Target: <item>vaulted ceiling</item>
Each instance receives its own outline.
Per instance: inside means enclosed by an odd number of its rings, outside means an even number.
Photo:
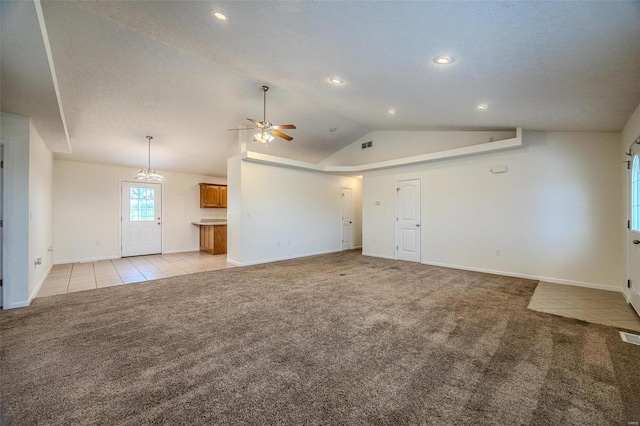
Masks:
[[[640,100],[640,2],[461,2],[161,1],[69,1],[13,2],[0,2],[1,109],[6,112],[29,116],[57,158],[139,167],[147,161],[147,135],[153,135],[152,165],[160,169],[225,176],[227,158],[238,153],[244,136],[252,150],[315,163],[373,130],[506,129],[520,126],[529,129],[571,131],[620,131]],[[227,129],[249,124],[245,118],[262,119],[262,84],[268,84],[267,120],[276,123],[295,123],[292,142],[276,139],[268,148],[251,142],[251,137]],[[441,54],[454,59],[446,66],[432,60]],[[212,17],[211,10],[227,15],[226,22]],[[341,86],[329,83],[331,76],[345,80]]]

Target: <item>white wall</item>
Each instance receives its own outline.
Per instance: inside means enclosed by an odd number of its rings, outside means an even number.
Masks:
[[[47,249],[53,245],[53,205],[52,200],[53,184],[53,155],[40,136],[37,130],[30,121],[29,128],[29,240],[29,282],[28,287],[29,299],[33,299],[47,275],[53,264],[53,254]],[[39,266],[35,264],[36,258],[40,258],[42,262]]]
[[[232,260],[237,264],[241,263],[243,242],[242,221],[242,196],[241,192],[242,180],[242,162],[239,157],[233,157],[227,160],[227,181],[228,189],[227,212],[227,261]]]
[[[3,261],[3,308],[7,309],[29,305],[29,220],[29,118],[10,114],[0,113],[0,140],[4,147],[3,192],[3,245],[2,249]]]
[[[558,282],[622,288],[625,281],[623,241],[624,233],[619,220],[622,215],[622,177],[620,173],[620,133],[551,133],[524,131],[524,148],[515,150],[366,173],[363,182],[363,252],[370,255],[395,258],[395,184],[398,179],[418,178],[422,179],[422,262],[520,276],[528,276]],[[492,174],[489,170],[492,165],[507,165],[509,169],[506,174]],[[501,256],[495,256],[496,248],[501,250]]]
[[[622,132],[621,142],[625,151],[631,143],[640,135],[640,106],[639,104],[635,111],[629,119],[626,124]]]
[[[243,161],[237,157],[228,160],[229,191],[231,195],[229,201],[229,246],[228,261],[244,265],[298,257],[341,250],[341,187],[352,187],[354,220],[354,246],[361,246],[361,180],[322,173]]]
[[[350,166],[366,164],[432,153],[490,142],[492,140],[497,141],[515,137],[515,131],[373,131],[321,161],[320,164],[336,166]],[[361,149],[361,144],[372,140],[372,148]]]
[[[100,260],[120,257],[120,189],[121,181],[132,181],[138,170],[133,168],[54,160],[54,255],[55,263],[63,263]],[[226,209],[200,209],[199,204],[199,182],[226,184],[226,178],[162,171],[164,177],[163,186],[163,253],[199,250],[199,228],[190,223],[205,218],[226,218]]]

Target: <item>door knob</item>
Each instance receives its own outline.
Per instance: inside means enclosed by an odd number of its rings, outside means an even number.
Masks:
[[[638,244],[640,244],[640,240],[633,240],[633,243],[637,245]]]
[[[349,221],[350,224],[352,224],[352,221]]]
[[[420,224],[416,224],[416,227],[420,227]]]

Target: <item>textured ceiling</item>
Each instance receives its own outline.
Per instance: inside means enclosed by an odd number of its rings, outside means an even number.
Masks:
[[[70,152],[62,122],[54,86],[34,4],[30,2],[10,1],[0,1],[0,108],[2,112],[31,117],[36,124],[41,137],[46,140],[51,150],[59,152]]]
[[[640,102],[640,2],[387,2],[111,1],[72,2],[56,1],[42,4],[72,146],[73,154],[57,154],[59,158],[137,166],[146,162],[146,134],[153,134],[152,165],[160,169],[226,175],[226,158],[239,152],[238,133],[225,130],[245,123],[245,117],[262,119],[261,84],[269,84],[267,118],[274,123],[296,123],[293,142],[278,140],[266,149],[250,142],[252,150],[316,163],[371,130],[494,129],[521,127],[540,130],[619,131]],[[3,110],[18,104],[15,94],[4,99],[5,90],[20,74],[5,80],[5,49],[2,54]],[[456,58],[449,66],[437,66],[431,59],[444,54]],[[327,77],[339,76],[347,82],[338,88],[327,83]],[[211,8],[227,14],[226,23],[210,17]],[[490,106],[485,112],[475,109],[481,102]],[[390,107],[398,111],[393,117],[385,113]],[[6,16],[2,12],[3,38]]]

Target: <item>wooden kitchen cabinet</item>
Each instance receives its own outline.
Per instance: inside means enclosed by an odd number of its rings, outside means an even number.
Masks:
[[[200,208],[227,208],[227,186],[225,185],[214,184],[204,183],[200,183]]]
[[[211,254],[223,254],[227,253],[227,225],[200,225],[200,251],[202,251]]]

